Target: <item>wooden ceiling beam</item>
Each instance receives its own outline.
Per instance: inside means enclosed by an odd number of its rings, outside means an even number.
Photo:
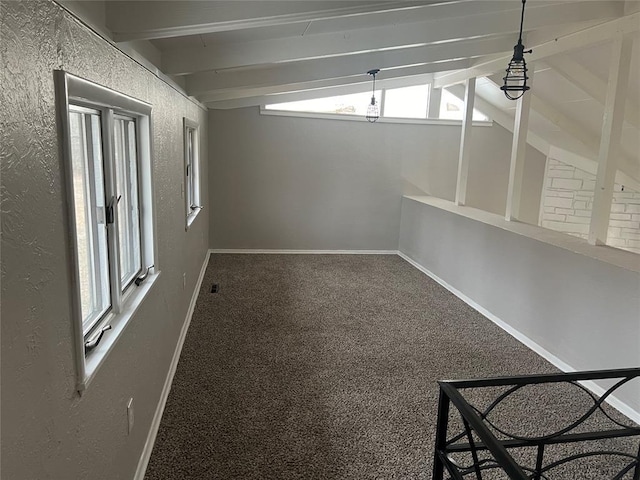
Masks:
[[[199,72],[331,57],[441,43],[513,33],[518,33],[520,18],[520,8],[505,8],[497,11],[430,20],[335,32],[250,42],[213,45],[205,47],[170,50],[163,52],[162,67],[166,74],[181,75]],[[619,17],[624,9],[618,1],[581,1],[573,2],[533,4],[527,11],[527,29],[533,29],[564,24],[577,23],[598,19],[605,20]],[[500,2],[511,6],[511,2]],[[470,2],[480,4],[486,2]]]
[[[335,18],[367,15],[392,12],[422,7],[443,2],[432,0],[394,1],[387,0],[369,1],[358,0],[326,1],[311,0],[294,2],[278,0],[266,1],[255,0],[241,1],[144,1],[106,2],[107,24],[116,42],[167,38],[282,25],[326,20]]]
[[[400,50],[373,52],[347,56],[297,62],[292,62],[259,68],[205,72],[185,76],[188,95],[197,95],[207,92],[229,89],[248,88],[308,82],[323,78],[332,79],[363,75],[372,68],[387,69],[422,65],[456,59],[474,58],[479,56],[505,52],[505,46],[509,45],[507,37],[496,37],[477,41],[468,41],[444,44],[439,44]]]
[[[232,89],[202,94],[197,96],[198,100],[205,103],[239,99],[245,97],[254,97],[303,91],[315,91],[315,97],[324,96],[317,90],[332,87],[351,85],[360,85],[360,91],[367,91],[371,86],[371,80],[365,73],[356,76],[344,78],[318,80],[293,84],[275,85],[254,88]],[[376,86],[382,88],[391,84],[390,80],[403,78],[402,86],[414,85],[421,82],[425,75],[433,72],[461,68],[469,64],[469,60],[454,60],[454,61],[401,68],[380,72],[376,80]]]

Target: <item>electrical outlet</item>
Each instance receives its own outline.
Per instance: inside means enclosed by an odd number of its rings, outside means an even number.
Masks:
[[[183,290],[187,289],[186,288],[186,273],[183,273]]]
[[[127,434],[131,434],[134,424],[134,415],[133,398],[130,398],[127,404],[127,413],[128,429]]]

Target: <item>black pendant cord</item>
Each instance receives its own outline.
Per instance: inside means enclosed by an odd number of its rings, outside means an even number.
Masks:
[[[373,85],[372,94],[372,98],[375,98],[375,87],[376,75],[374,72],[373,77]]]
[[[519,38],[518,42],[521,44],[522,42],[522,38],[523,26],[524,16],[525,6],[526,0],[522,0],[522,4],[521,21],[520,27]]]

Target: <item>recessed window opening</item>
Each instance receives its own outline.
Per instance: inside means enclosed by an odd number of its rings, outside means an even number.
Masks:
[[[443,88],[438,118],[430,118],[428,113],[431,94],[431,85],[427,83],[405,87],[376,90],[374,94],[379,101],[383,121],[394,123],[422,123],[438,123],[438,120],[445,120],[444,124],[451,124],[449,120],[463,120],[464,102]],[[273,111],[277,115],[281,112],[295,112],[293,116],[306,116],[322,118],[333,118],[332,115],[339,115],[347,117],[364,117],[371,98],[371,91],[353,94],[334,96],[273,104],[267,104],[263,107],[263,111]],[[478,110],[474,108],[473,121],[490,122],[490,118]]]
[[[368,104],[370,104],[371,92],[360,93],[335,96],[283,103],[265,105],[265,109],[270,110],[280,110],[289,111],[347,115],[365,116]],[[374,95],[379,99],[381,95],[381,90],[376,90]]]
[[[445,89],[442,92],[439,117],[441,119],[462,120],[464,115],[464,101]],[[489,117],[478,110],[474,108],[472,117],[474,121],[490,121]]]
[[[188,228],[202,208],[200,196],[200,166],[199,157],[198,124],[186,118],[184,120],[184,144],[185,176],[184,191],[186,215],[187,221],[186,228]]]
[[[151,107],[147,104],[63,72],[57,72],[56,82],[66,171],[69,211],[69,234],[73,247],[74,320],[76,327],[76,341],[80,391],[86,386],[88,367],[93,372],[106,352],[101,344],[103,336],[112,338],[105,343],[111,345],[144,297],[150,265],[154,265],[154,251],[150,146],[149,128]]]

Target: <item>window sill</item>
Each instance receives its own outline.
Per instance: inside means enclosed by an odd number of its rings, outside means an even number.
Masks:
[[[134,316],[162,272],[157,271],[149,276],[144,283],[137,287],[128,296],[125,301],[121,312],[117,314],[112,314],[105,323],[111,325],[112,328],[105,333],[103,338],[97,347],[86,355],[85,360],[85,373],[84,377],[78,384],[77,389],[81,394],[89,385],[124,331],[126,327]]]
[[[190,227],[199,213],[203,208],[202,207],[198,207],[198,208],[193,209],[191,213],[186,217],[186,222],[185,231],[187,231]]]
[[[274,110],[268,110],[261,106],[260,109],[260,114],[270,116],[279,116],[303,118],[310,118],[362,122],[367,123],[365,116],[346,114],[336,114]],[[407,118],[381,117],[374,123],[408,124],[425,125],[458,126],[462,126],[462,120],[440,119],[431,118],[427,119]],[[493,121],[477,121],[473,121],[473,126],[488,127],[493,126]]]

